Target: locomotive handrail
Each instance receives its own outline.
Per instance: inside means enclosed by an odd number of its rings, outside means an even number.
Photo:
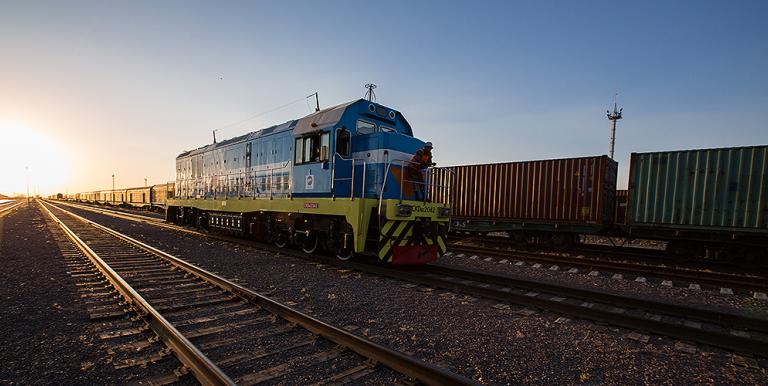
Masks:
[[[405,163],[414,164],[419,164],[413,161],[398,159],[389,160],[384,173],[384,177],[381,190],[379,196],[378,214],[381,215],[381,211],[383,200],[383,195],[386,185],[387,178],[391,169],[392,164],[399,162],[401,163],[400,188],[400,204],[403,200],[403,194],[404,182],[409,182],[418,185],[424,185],[423,203],[427,200],[428,188],[446,188],[450,189],[449,185],[428,184],[426,180],[429,180],[429,173],[432,173],[435,169],[431,167],[426,168],[428,174],[424,182],[416,181],[405,179]],[[446,203],[444,204],[449,205],[450,196],[448,193]],[[449,172],[454,173],[450,169]]]
[[[379,196],[378,212],[379,222],[381,221],[381,210],[383,198],[383,193],[385,189],[386,185],[387,178],[392,162],[391,160],[387,162],[387,166],[386,166],[383,178],[382,187]],[[381,226],[379,223],[379,228],[381,228]]]
[[[430,175],[435,169],[431,166],[420,170],[426,170],[426,175],[424,181],[418,181],[407,179],[405,179],[405,171],[406,163],[414,165],[419,165],[419,163],[408,160],[397,159],[389,161],[389,165],[395,162],[400,162],[401,171],[400,180],[400,203],[403,199],[403,194],[404,182],[409,182],[416,185],[424,185],[424,192],[422,200],[425,203],[427,199],[428,188],[445,188],[449,185],[440,185],[436,184],[428,183]],[[388,164],[387,170],[390,169]],[[383,188],[382,193],[383,195]]]
[[[445,189],[445,204],[450,208],[450,197],[451,199],[450,190],[450,180],[447,185],[442,185],[436,184],[432,186],[439,188]],[[440,171],[444,171],[450,173],[452,179],[455,175],[455,171],[450,169],[445,168],[441,168]],[[438,168],[430,167],[428,171],[434,173]]]
[[[335,180],[343,181],[350,180],[350,200],[354,200],[354,188],[355,166],[355,161],[362,161],[363,170],[362,175],[361,199],[365,197],[366,174],[367,162],[365,159],[352,157],[346,158],[335,151],[332,162],[331,181],[331,196],[334,201],[335,199]],[[351,177],[347,178],[335,178],[336,160],[337,157],[345,161],[351,161]]]

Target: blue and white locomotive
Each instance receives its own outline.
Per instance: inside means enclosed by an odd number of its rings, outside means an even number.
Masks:
[[[176,190],[174,199],[168,199],[167,219],[176,223],[236,232],[283,247],[291,243],[312,254],[320,247],[345,260],[357,253],[375,254],[380,260],[396,264],[420,264],[432,261],[445,252],[450,210],[447,203],[427,200],[438,187],[430,184],[430,169],[420,171],[422,178],[413,178],[411,158],[425,143],[413,136],[412,128],[400,112],[373,102],[361,99],[319,111],[304,117],[180,154],[176,160]]]

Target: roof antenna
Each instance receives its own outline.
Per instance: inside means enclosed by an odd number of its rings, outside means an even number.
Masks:
[[[213,143],[216,144],[217,142],[216,137],[216,133],[218,130],[219,129],[214,129],[213,131],[212,129],[213,137]]]
[[[619,108],[617,111],[617,99],[618,91],[614,96],[614,107],[613,112],[607,109],[607,115],[608,119],[612,122],[611,139],[610,146],[610,151],[609,155],[611,159],[614,159],[615,142],[617,121],[622,119],[622,114],[623,108]]]
[[[316,105],[315,112],[319,112],[320,111],[319,102],[319,97],[318,92],[316,92],[314,93],[309,95],[305,98],[309,98],[313,96],[314,96],[316,100]]]
[[[373,90],[377,87],[374,83],[369,83],[364,86],[368,89],[368,90],[365,97],[369,102],[373,102],[376,100],[376,96]]]

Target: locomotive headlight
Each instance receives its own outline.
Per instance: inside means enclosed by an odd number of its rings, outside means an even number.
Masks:
[[[441,207],[443,208],[439,208],[438,215],[438,217],[449,217],[451,211],[449,207]]]
[[[397,207],[397,216],[402,217],[410,217],[412,214],[413,209],[412,206],[404,204],[398,204]]]

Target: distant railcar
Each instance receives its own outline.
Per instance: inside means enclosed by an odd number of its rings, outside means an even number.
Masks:
[[[601,233],[613,226],[617,163],[606,156],[574,158],[444,167],[436,170],[437,185],[449,187],[434,191],[433,199],[449,202],[452,209],[451,231],[481,235],[493,232],[507,233],[517,244],[544,243],[564,247],[574,242],[580,233]]]
[[[175,182],[168,182],[170,183],[154,185],[151,191],[151,199],[152,207],[161,208],[165,209],[168,200],[174,197],[175,186]]]
[[[137,207],[141,208],[146,207],[151,207],[151,193],[152,187],[147,186],[143,187],[131,188],[125,189],[125,198],[126,196],[125,205],[132,207]]]

